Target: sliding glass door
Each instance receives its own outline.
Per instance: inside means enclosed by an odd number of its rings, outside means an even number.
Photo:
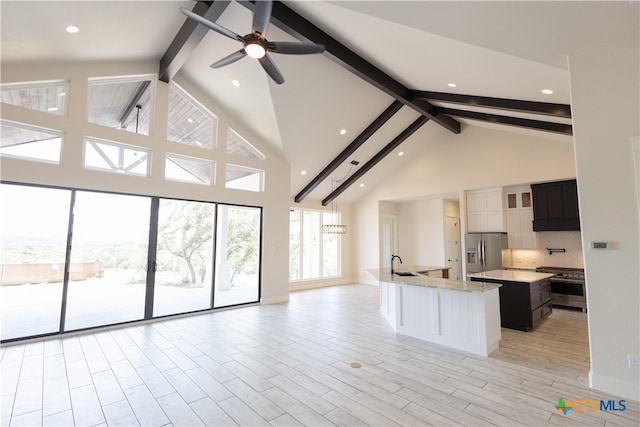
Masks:
[[[55,189],[23,185],[0,183],[0,300],[1,320],[0,339],[4,341],[110,325],[170,315],[257,302],[260,302],[262,212],[261,208],[67,189]]]
[[[76,191],[73,220],[73,234],[68,283],[65,327],[66,331],[143,319],[144,317],[146,282],[148,239],[150,215],[150,197],[143,197],[80,191]]]
[[[0,339],[5,340],[57,332],[60,326],[61,305],[63,292],[63,281],[70,206],[71,191],[9,184],[0,184],[0,275],[0,297],[1,327]]]
[[[212,271],[213,265],[212,256],[213,252],[215,217],[215,204],[211,203],[161,199],[159,205],[157,247],[153,313],[153,317],[200,310],[211,308]]]
[[[261,220],[261,208],[224,205],[218,205],[217,241],[216,250],[216,282],[214,300],[214,307],[222,307],[252,302],[258,302],[260,298]]]

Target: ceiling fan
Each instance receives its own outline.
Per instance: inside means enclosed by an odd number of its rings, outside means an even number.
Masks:
[[[242,36],[185,8],[180,8],[182,13],[191,19],[220,34],[243,43],[243,48],[227,56],[212,64],[210,68],[219,68],[233,63],[247,56],[257,59],[269,76],[278,84],[284,83],[284,78],[275,64],[268,56],[268,52],[284,54],[309,54],[322,53],[326,48],[322,45],[313,43],[283,42],[269,42],[265,36],[271,15],[272,5],[272,0],[257,0],[254,5],[252,29],[250,33]]]

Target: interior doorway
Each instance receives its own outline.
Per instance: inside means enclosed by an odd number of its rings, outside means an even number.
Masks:
[[[392,254],[397,254],[398,250],[398,219],[397,215],[387,214],[383,214],[383,234],[382,267],[386,269],[391,269],[391,258]]]
[[[446,216],[445,237],[445,251],[446,267],[450,267],[449,274],[449,278],[455,280],[461,280],[462,275],[460,258],[461,260],[460,239],[460,222],[458,218],[449,216]]]

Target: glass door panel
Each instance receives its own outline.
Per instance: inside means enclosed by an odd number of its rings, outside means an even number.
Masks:
[[[217,240],[216,251],[216,279],[215,284],[214,307],[222,307],[251,302],[258,302],[260,297],[260,271],[261,209],[257,208],[223,205],[219,205],[218,210]]]
[[[211,308],[212,270],[213,262],[213,239],[215,212],[215,204],[211,203],[161,199],[159,205],[157,251],[157,264],[155,278],[153,317],[193,311]]]
[[[0,276],[0,298],[1,328],[0,338],[4,340],[58,332],[60,325],[63,279],[69,216],[71,190],[40,188],[18,185],[0,184]]]
[[[144,319],[145,291],[148,239],[150,215],[150,198],[144,197],[78,191],[75,198],[70,273],[68,288],[65,330],[72,330],[136,320]]]

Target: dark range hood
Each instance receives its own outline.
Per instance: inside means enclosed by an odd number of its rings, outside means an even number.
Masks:
[[[534,213],[533,227],[533,231],[569,231],[580,230],[580,223],[576,180],[568,180],[555,182],[536,184],[532,184],[533,209]]]

